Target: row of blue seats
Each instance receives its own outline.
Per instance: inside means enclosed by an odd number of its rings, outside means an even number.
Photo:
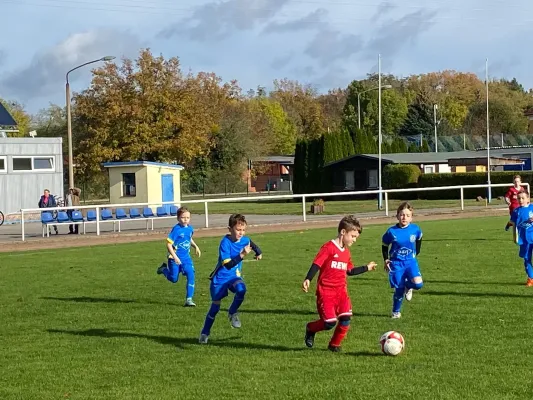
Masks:
[[[124,208],[117,208],[115,212],[115,219],[117,220],[143,218],[147,219],[150,218],[176,216],[178,211],[178,206],[171,205],[167,212],[167,207],[157,207],[155,215],[150,207],[146,207],[142,210],[142,214],[137,208],[130,208],[129,217]],[[73,211],[70,217],[66,211],[59,211],[55,217],[51,212],[42,212],[41,218],[42,224],[65,223],[70,223],[95,222],[97,216],[95,210],[88,210],[86,220],[84,220],[82,213],[79,211]],[[100,215],[100,221],[114,220],[111,209],[102,209]]]

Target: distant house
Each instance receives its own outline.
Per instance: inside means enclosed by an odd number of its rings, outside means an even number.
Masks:
[[[294,156],[268,156],[266,157],[258,157],[251,160],[251,169],[253,172],[248,180],[248,190],[252,192],[258,192],[271,190],[288,191],[292,191]]]
[[[474,151],[445,152],[437,153],[406,153],[382,154],[382,168],[389,164],[409,164],[418,166],[422,173],[486,172],[487,162],[486,150]],[[332,184],[332,191],[353,191],[377,189],[379,180],[379,156],[375,154],[360,154],[326,164],[325,169],[326,177]],[[491,149],[491,170],[495,171],[531,169],[531,160],[533,148],[521,149]]]
[[[18,132],[17,127],[17,123],[7,110],[1,102],[0,105],[0,137],[6,138],[8,132]]]

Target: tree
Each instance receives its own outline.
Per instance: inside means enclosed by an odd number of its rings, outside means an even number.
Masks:
[[[20,103],[7,101],[0,98],[0,101],[13,118],[17,124],[17,128],[19,132],[13,132],[8,136],[15,137],[22,137],[27,136],[30,130],[31,118],[25,111],[23,107]]]
[[[399,132],[400,136],[411,136],[422,137],[427,136],[433,132],[434,126],[432,111],[428,105],[423,103],[421,98],[419,99],[409,106],[407,117]]]

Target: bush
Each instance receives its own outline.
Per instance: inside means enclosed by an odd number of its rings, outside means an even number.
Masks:
[[[384,167],[383,174],[383,184],[385,189],[395,189],[413,187],[415,188],[421,174],[420,170],[417,166],[413,165],[405,164],[390,164]]]
[[[428,187],[457,186],[460,185],[475,185],[487,183],[487,174],[484,172],[468,172],[466,173],[442,173],[424,174],[420,175],[417,186],[421,188]],[[509,171],[505,172],[491,172],[491,184],[501,184],[505,183],[511,186],[514,174],[520,174],[524,183],[532,181],[533,175],[533,171]],[[458,189],[449,190],[418,192],[418,198],[430,200],[437,199],[460,199],[460,192]],[[463,197],[472,199],[478,196],[486,198],[487,194],[486,188],[480,188],[476,189],[466,189]],[[509,187],[499,187],[497,188],[492,188],[492,197],[503,196]]]

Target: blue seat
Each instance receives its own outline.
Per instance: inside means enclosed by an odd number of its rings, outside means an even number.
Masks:
[[[87,221],[96,221],[96,211],[94,210],[89,210],[87,213]]]
[[[142,216],[137,208],[131,208],[130,211],[130,218],[139,218]]]
[[[163,206],[161,207],[157,207],[156,212],[158,217],[162,217],[170,215],[167,212],[166,208]]]
[[[74,222],[83,222],[83,216],[81,212],[76,210],[72,212],[71,220]]]
[[[143,210],[143,217],[148,218],[153,218],[154,216],[152,209],[148,207],[145,207]]]
[[[57,222],[62,223],[66,223],[71,222],[71,221],[67,213],[68,212],[63,211],[59,211],[57,215]]]
[[[117,208],[115,213],[116,219],[126,219],[128,217],[124,209],[120,208]]]
[[[109,209],[102,209],[101,211],[101,215],[100,217],[102,221],[113,219],[112,211]]]
[[[43,224],[47,224],[54,223],[55,221],[53,216],[51,212],[43,212],[41,215],[41,220]]]
[[[174,205],[171,205],[170,208],[170,215],[172,216],[176,216],[178,212],[178,207]]]

